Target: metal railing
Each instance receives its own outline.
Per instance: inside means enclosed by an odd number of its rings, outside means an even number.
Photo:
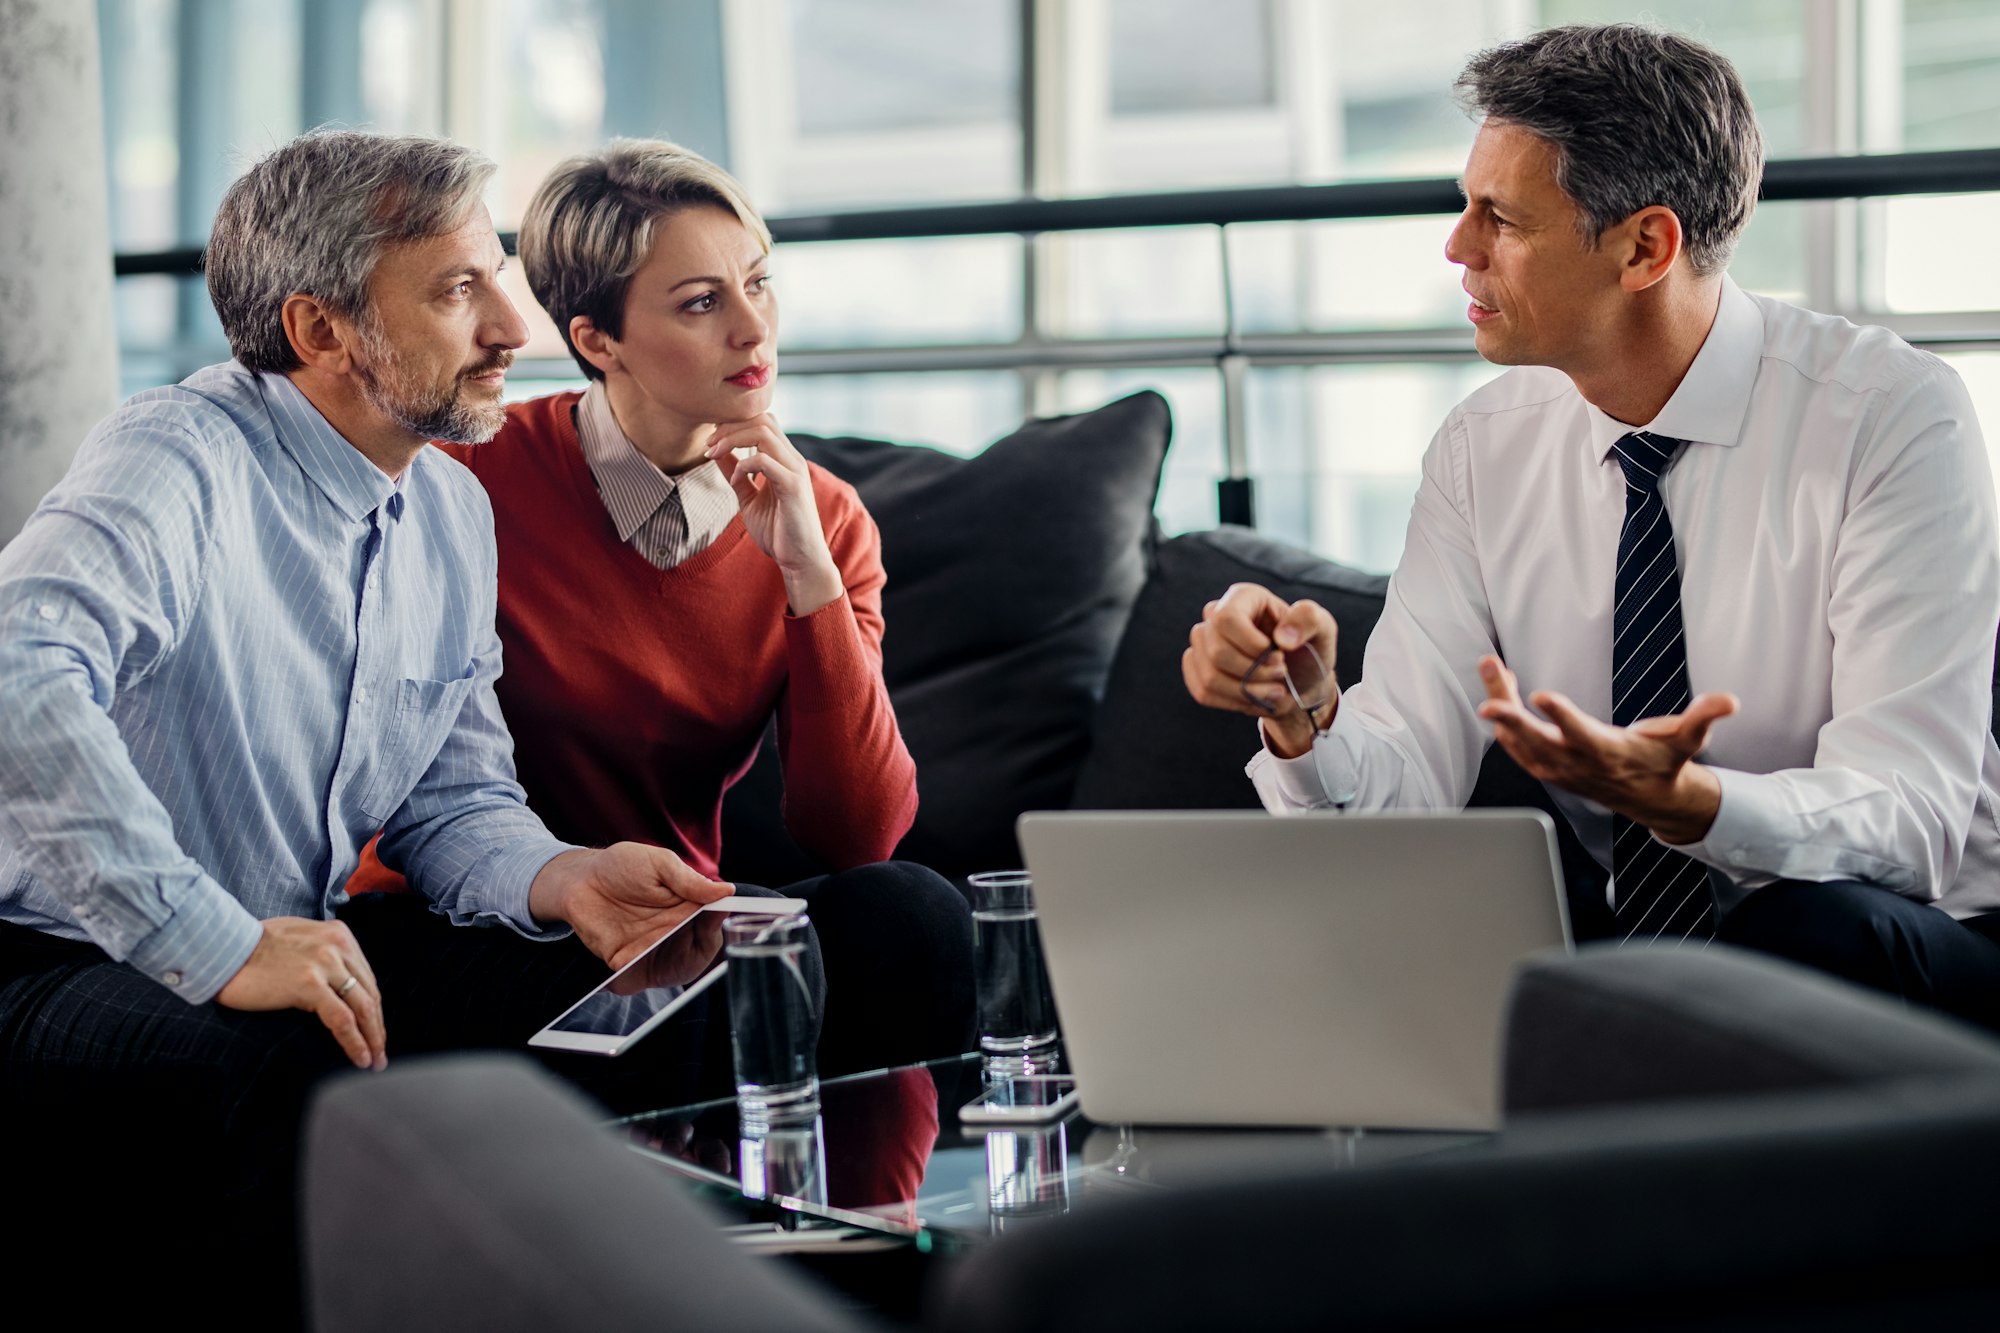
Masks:
[[[1456,213],[1463,205],[1458,183],[1449,177],[1133,194],[1090,198],[1038,199],[795,215],[767,220],[776,242],[812,242],[923,238],[1010,233],[1033,235],[1054,232],[1192,225],[1226,226],[1253,222],[1318,221]],[[2000,191],[2000,147],[1935,152],[1786,159],[1768,162],[1760,191],[1762,201],[1783,202]],[[115,275],[190,275],[200,272],[201,246],[116,255]],[[514,254],[515,234],[502,233],[503,244]]]
[[[1222,374],[1225,467],[1218,498],[1223,521],[1252,521],[1242,391],[1246,366],[1468,359],[1475,355],[1469,330],[1460,329],[1381,330],[1240,334],[1231,307],[1227,241],[1222,239],[1224,319],[1218,334],[1159,338],[1073,338],[1041,334],[1030,280],[1023,335],[1007,342],[784,350],[786,374],[868,373],[955,370],[1033,371],[1074,368],[1213,366]],[[1212,225],[1223,238],[1232,224],[1309,222],[1451,214],[1463,207],[1459,184],[1453,178],[1415,178],[1059,199],[1036,199],[793,215],[768,220],[776,242],[805,243],[1015,234],[1023,237],[1096,230]],[[1967,150],[1786,159],[1767,163],[1759,198],[1773,203],[2000,191],[2000,147]],[[116,276],[198,276],[203,250],[197,246],[116,255]],[[1920,346],[2000,346],[1999,313],[1988,327],[1955,320],[1949,326],[1902,330]],[[515,234],[501,234],[508,253],[515,253]]]

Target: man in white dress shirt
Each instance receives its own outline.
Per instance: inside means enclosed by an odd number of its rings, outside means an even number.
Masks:
[[[1463,271],[1479,353],[1513,369],[1453,409],[1427,452],[1403,558],[1365,656],[1364,680],[1319,702],[1286,686],[1333,656],[1338,627],[1324,608],[1241,583],[1207,606],[1182,664],[1198,702],[1259,717],[1263,745],[1246,770],[1270,810],[1456,808],[1468,798],[1490,739],[1541,781],[1611,878],[1618,939],[1720,939],[1782,955],[2000,1026],[2000,753],[1988,731],[2000,578],[2000,532],[1984,446],[1966,392],[1950,368],[1887,333],[1743,293],[1724,271],[1761,181],[1762,145],[1744,89],[1727,60],[1696,42],[1644,26],[1556,28],[1475,56],[1457,86],[1482,123],[1462,180],[1467,203],[1445,252]]]

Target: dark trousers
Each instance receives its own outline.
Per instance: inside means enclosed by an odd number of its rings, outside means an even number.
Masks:
[[[285,1327],[298,1319],[294,1192],[298,1138],[313,1089],[352,1067],[314,1015],[298,1011],[243,1013],[214,1004],[190,1005],[95,947],[0,923],[0,1141],[8,1150],[4,1212],[21,1272],[69,1275],[102,1314],[107,1300],[135,1313],[176,1309],[224,1326]],[[889,862],[810,880],[785,891],[808,900],[827,989],[819,1062],[823,1075],[964,1051],[972,1035],[970,915],[958,890],[922,867]],[[366,895],[340,909],[380,982],[391,1060],[442,1050],[497,1049],[527,1053],[526,1039],[607,975],[605,966],[576,941],[532,942],[504,929],[456,929],[413,895]],[[719,987],[619,1059],[548,1052],[542,1062],[619,1111],[670,1105],[726,1093],[730,1085],[726,1010]]]
[[[1717,940],[1774,955],[2000,1030],[2000,913],[1957,921],[1937,909],[1878,887],[1852,882],[1819,883],[1783,881],[1755,890],[1720,921]]]
[[[958,1055],[973,1049],[975,1021],[971,913],[962,892],[937,874],[913,863],[885,862],[807,880],[781,889],[784,895],[805,898],[824,962],[827,997],[816,1063],[823,1077]]]

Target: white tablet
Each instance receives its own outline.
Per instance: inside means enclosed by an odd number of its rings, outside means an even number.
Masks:
[[[531,1046],[615,1056],[625,1051],[715,982],[724,973],[722,922],[729,913],[779,915],[805,911],[803,899],[735,895],[709,903],[664,935],[528,1040]]]

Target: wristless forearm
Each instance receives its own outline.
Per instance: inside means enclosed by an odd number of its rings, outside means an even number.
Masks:
[[[796,568],[780,566],[789,613],[799,617],[811,615],[840,598],[845,593],[845,586],[839,569],[828,553],[822,560],[807,563]]]
[[[1628,815],[1670,844],[1684,845],[1704,840],[1713,824],[1720,808],[1721,784],[1712,771],[1703,765],[1690,763],[1681,768],[1672,786],[1658,804],[1649,810],[1634,812]]]
[[[567,905],[570,892],[582,873],[590,852],[582,848],[561,853],[547,862],[531,881],[529,892],[529,911],[534,921],[542,926],[569,924]]]
[[[1331,726],[1340,701],[1338,695],[1313,718],[1300,710],[1293,710],[1280,717],[1261,718],[1266,748],[1279,758],[1286,759],[1297,758],[1310,750],[1316,738]]]

